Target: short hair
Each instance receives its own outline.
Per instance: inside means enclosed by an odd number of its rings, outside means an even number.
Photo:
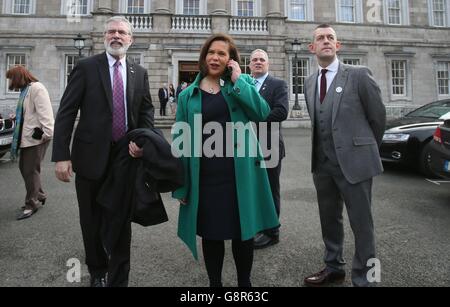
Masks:
[[[330,28],[333,29],[334,32],[336,33],[336,32],[333,27],[330,24],[324,23],[319,25],[314,29],[314,32],[318,29]],[[312,40],[314,43],[315,39],[315,35],[313,35],[313,40]],[[337,37],[337,34],[336,35]]]
[[[123,16],[114,16],[110,18],[105,22],[105,29],[104,33],[106,33],[108,29],[107,29],[109,24],[113,22],[121,22],[125,23],[128,27],[130,36],[134,35],[133,34],[133,26],[127,18]]]
[[[19,65],[9,69],[6,73],[6,78],[11,80],[10,87],[9,85],[9,90],[14,90],[23,88],[27,86],[31,83],[34,82],[38,82],[38,79],[31,74],[24,66],[19,66]]]
[[[268,61],[269,59],[268,53],[265,50],[261,49],[256,49],[254,50],[253,50],[250,56],[250,60],[253,57],[255,53],[260,52],[264,54],[266,57]]]
[[[235,43],[232,37],[226,34],[219,33],[209,37],[201,49],[200,53],[199,62],[199,66],[200,72],[202,76],[206,76],[208,72],[208,69],[206,61],[206,57],[208,53],[209,49],[213,42],[218,41],[222,41],[228,43],[229,47],[228,51],[231,59],[232,59],[240,64],[240,55]]]

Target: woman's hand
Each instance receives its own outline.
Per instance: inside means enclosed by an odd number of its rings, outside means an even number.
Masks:
[[[236,83],[236,82],[239,78],[242,73],[241,69],[239,65],[240,64],[233,60],[230,60],[227,65],[228,68],[232,69],[231,81],[234,83]]]

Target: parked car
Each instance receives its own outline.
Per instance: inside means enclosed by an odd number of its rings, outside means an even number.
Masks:
[[[437,127],[443,123],[441,117],[450,111],[450,99],[433,102],[414,110],[401,118],[388,121],[380,150],[380,154],[383,162],[401,164],[418,170],[427,177],[434,176],[429,167],[430,144],[433,139],[433,135]]]
[[[7,119],[3,119],[2,115],[0,113],[0,158],[2,158],[6,153],[10,151],[10,149],[13,137],[13,133],[15,125],[15,121],[14,120],[9,118]]]
[[[450,112],[444,118],[444,124],[438,126],[434,134],[433,140],[430,147],[430,168],[433,173],[437,176],[446,179],[450,179]]]

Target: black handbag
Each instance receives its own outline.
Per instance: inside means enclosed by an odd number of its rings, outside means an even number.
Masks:
[[[36,129],[35,127],[32,135],[32,138],[37,140],[41,140],[44,133],[42,129],[38,127],[36,127]]]

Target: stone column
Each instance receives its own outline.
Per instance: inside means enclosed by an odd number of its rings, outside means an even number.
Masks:
[[[267,17],[281,17],[282,15],[280,7],[281,7],[280,2],[280,0],[271,0],[265,2],[267,5]]]
[[[169,5],[169,0],[153,0],[152,3],[152,8],[154,8],[154,12],[157,13],[167,14],[171,13]]]
[[[227,4],[228,1],[221,1],[216,0],[212,1],[207,1],[209,2],[208,5],[209,6],[213,9],[211,9],[211,14],[214,15],[227,15],[229,14]]]
[[[215,0],[213,1],[208,1],[208,7],[211,7],[211,18],[212,18],[211,22],[212,32],[215,33],[227,33],[229,30],[229,9],[228,5],[229,1],[222,1]]]
[[[99,0],[98,2],[98,6],[97,10],[98,12],[107,13],[111,13],[113,12],[112,5],[112,0]]]

